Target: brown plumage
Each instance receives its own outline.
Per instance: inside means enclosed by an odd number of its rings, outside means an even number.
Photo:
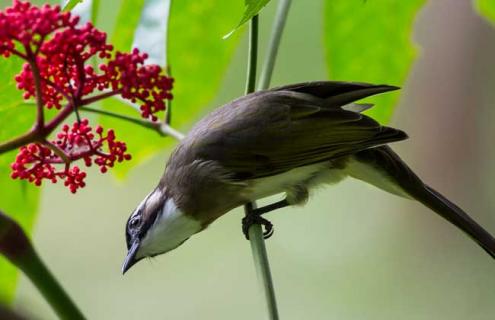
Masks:
[[[386,144],[406,139],[407,135],[399,130],[382,125],[360,112],[372,106],[353,103],[368,96],[397,89],[391,86],[356,83],[323,81],[290,85],[258,92],[242,97],[215,110],[198,122],[171,155],[166,167],[165,173],[156,189],[142,202],[129,219],[126,230],[129,253],[124,266],[124,272],[143,257],[156,255],[172,250],[215,220],[234,208],[255,200],[274,194],[285,193],[286,199],[268,208],[279,208],[284,206],[302,204],[307,200],[310,190],[317,185],[335,183],[349,176],[365,181],[396,195],[418,200],[464,231],[491,255],[495,257],[495,239],[462,210],[421,181],[412,171]]]
[[[381,125],[371,118],[359,113],[342,109],[341,106],[361,98],[374,94],[398,89],[396,87],[355,83],[343,83],[313,82],[281,87],[244,96],[215,110],[196,124],[184,140],[180,142],[168,161],[167,169],[161,184],[173,185],[173,195],[180,207],[188,208],[184,211],[194,216],[198,214],[205,215],[205,208],[211,208],[212,212],[207,223],[228,211],[248,201],[240,192],[246,185],[245,180],[267,177],[286,172],[292,169],[339,158],[367,148],[407,138],[402,131]],[[223,194],[222,200],[211,196],[213,194]]]

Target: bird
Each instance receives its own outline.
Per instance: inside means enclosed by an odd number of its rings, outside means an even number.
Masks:
[[[170,251],[178,247],[195,234],[206,229],[211,223],[235,208],[266,197],[278,194],[286,195],[283,200],[254,210],[243,219],[243,231],[246,235],[250,224],[257,223],[264,225],[266,238],[273,232],[272,224],[263,217],[264,213],[289,206],[300,206],[306,203],[312,190],[321,185],[332,185],[350,177],[366,182],[392,194],[420,202],[468,235],[491,256],[495,259],[495,239],[463,210],[421,180],[412,170],[391,148],[388,144],[408,139],[407,134],[398,129],[382,125],[362,112],[374,105],[356,102],[366,97],[399,89],[394,86],[352,82],[328,81],[315,81],[282,86],[245,95],[214,110],[199,121],[176,147],[169,158],[164,172],[158,184],[132,212],[126,224],[126,241],[128,252],[122,268],[123,274],[144,257],[153,257]]]

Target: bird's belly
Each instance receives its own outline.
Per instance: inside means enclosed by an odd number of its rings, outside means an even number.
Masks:
[[[332,168],[331,163],[327,162],[296,168],[283,173],[268,177],[260,178],[249,181],[246,196],[250,200],[252,201],[288,191],[297,186],[301,186],[309,189],[321,184],[331,184],[339,182],[346,177],[346,173],[340,169]]]

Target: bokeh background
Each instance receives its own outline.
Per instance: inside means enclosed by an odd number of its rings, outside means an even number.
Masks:
[[[317,191],[306,207],[270,213],[276,232],[267,244],[282,319],[471,319],[476,320],[493,319],[495,315],[495,262],[459,231],[419,204],[390,195],[350,178],[342,184]],[[120,181],[111,175],[91,174],[91,185],[75,196],[69,195],[62,185],[44,187],[33,239],[41,255],[90,319],[263,319],[265,315],[264,303],[257,284],[249,245],[240,231],[241,210],[233,211],[171,253],[140,263],[124,276],[119,272],[125,254],[124,227],[128,215],[157,182],[171,149],[167,148],[148,161],[132,170],[126,179]],[[414,26],[414,37],[421,50],[403,87],[403,94],[390,124],[406,131],[411,139],[392,146],[427,182],[463,208],[491,232],[495,233],[495,126],[495,29],[474,12],[469,0],[435,0],[428,2],[417,17]],[[273,85],[328,78],[324,58],[322,24],[323,0],[294,1],[274,74]],[[245,33],[216,98],[204,109],[204,113],[242,94],[245,80],[246,40]],[[15,300],[15,309],[36,319],[54,319],[55,315],[27,279],[22,276]],[[261,23],[262,51],[266,41],[276,5],[274,1],[263,12]],[[101,1],[109,8],[119,1]]]

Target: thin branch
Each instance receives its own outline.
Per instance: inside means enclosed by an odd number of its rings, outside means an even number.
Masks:
[[[45,140],[41,143],[50,149],[66,164],[70,164],[71,160],[67,154],[61,149],[56,145],[49,141]]]
[[[170,125],[163,123],[160,126],[160,128],[161,132],[172,137],[179,141],[184,139],[185,137],[185,135],[172,127]]]
[[[43,99],[43,95],[41,85],[41,78],[39,69],[36,63],[36,56],[33,55],[30,48],[26,46],[26,50],[28,58],[28,62],[31,68],[32,73],[35,87],[36,100],[37,106],[37,113],[35,130],[41,131],[44,127],[44,116]]]
[[[81,109],[79,110],[94,113],[95,113],[107,116],[114,118],[132,123],[149,129],[152,129],[163,135],[157,128],[160,127],[160,124],[157,124],[151,121],[133,117],[127,116],[122,114],[116,113],[109,111],[84,106],[79,108]]]
[[[245,95],[251,93],[255,91],[256,74],[257,64],[258,39],[258,17],[257,15],[252,18],[250,25],[248,54],[247,75],[245,91]]]
[[[45,125],[44,132],[44,137],[48,136],[55,128],[59,125],[72,113],[73,109],[72,103],[68,103],[52,120]]]
[[[265,59],[261,73],[260,79],[258,85],[258,90],[264,90],[268,88],[270,83],[273,72],[278,51],[282,35],[285,25],[292,0],[279,0],[279,3],[274,23],[272,29],[271,38],[270,38],[268,51]]]
[[[0,144],[0,154],[16,149],[24,145],[34,141],[38,139],[39,135],[36,131],[32,130],[22,135],[5,142],[1,143]]]
[[[132,123],[155,131],[162,136],[170,136],[179,141],[183,139],[185,135],[167,124],[162,122],[155,122],[148,120],[132,117],[108,111],[87,107],[81,107],[79,110],[89,112],[96,113],[114,118]]]
[[[67,320],[85,320],[84,316],[70,297],[40,258],[23,229],[12,219],[0,210],[0,253],[19,269],[28,277],[46,300],[51,306],[60,319]]]
[[[80,102],[80,106],[83,106],[91,104],[102,99],[114,96],[118,94],[118,91],[107,91],[103,93],[102,94],[96,95],[86,99],[82,99]]]
[[[10,52],[15,55],[25,60],[29,59],[28,58],[26,55],[15,49],[10,49]]]
[[[67,101],[72,103],[73,101],[72,97],[71,97],[58,86],[50,80],[45,78],[43,80],[46,84],[50,86],[56,91],[62,95]]]
[[[170,1],[166,1],[166,10],[165,17],[166,21],[165,24],[166,28],[165,33],[165,59],[164,63],[165,65],[165,69],[167,76],[171,77],[171,66],[169,57],[170,57],[169,53],[170,25],[170,15],[172,8],[172,0],[168,0]],[[167,125],[171,125],[172,108],[171,110],[172,104],[171,100],[167,100],[167,108],[164,115],[163,122]]]
[[[261,225],[257,224],[254,224],[249,227],[248,233],[256,271],[264,293],[269,319],[274,320],[279,319],[274,288],[270,270],[269,262],[266,249]],[[257,15],[252,18],[250,23],[249,46],[249,54],[247,72],[246,94],[252,93],[255,89],[257,60],[258,34],[258,17]],[[253,214],[253,211],[256,207],[256,202],[245,204],[244,208],[246,216]]]

